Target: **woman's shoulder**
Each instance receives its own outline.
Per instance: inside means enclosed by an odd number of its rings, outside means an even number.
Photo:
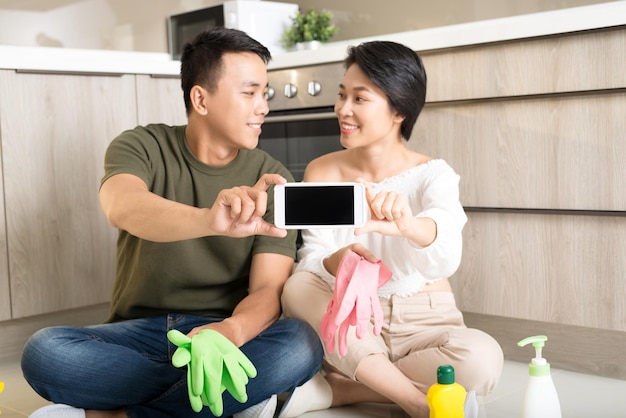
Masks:
[[[430,158],[409,168],[401,171],[392,176],[385,178],[381,183],[382,185],[386,183],[424,181],[442,176],[456,175],[453,169],[445,160],[437,158]]]
[[[345,150],[340,150],[319,156],[308,163],[305,173],[305,177],[307,181],[337,181],[337,179],[341,177],[341,170],[346,160]]]
[[[316,166],[321,166],[332,165],[338,162],[346,161],[347,155],[347,150],[338,150],[340,151],[329,152],[331,153],[324,154],[312,160],[309,164]]]

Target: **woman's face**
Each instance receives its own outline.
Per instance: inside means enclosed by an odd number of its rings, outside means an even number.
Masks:
[[[341,144],[347,149],[359,147],[390,140],[396,141],[401,138],[400,133],[400,128],[403,118],[392,109],[384,92],[374,84],[356,64],[352,64],[347,70],[339,87],[339,93],[334,109],[339,121],[341,136]]]

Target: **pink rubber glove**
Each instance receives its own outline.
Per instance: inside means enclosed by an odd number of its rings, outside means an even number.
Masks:
[[[320,329],[321,337],[325,344],[328,353],[334,352],[335,346],[335,335],[337,328],[335,321],[351,276],[355,270],[357,265],[361,258],[355,253],[349,253],[340,260],[337,271],[333,296],[328,305],[327,310],[321,321]],[[348,324],[346,324],[343,332],[347,332],[347,328]]]
[[[349,283],[341,306],[337,315],[336,321],[342,322],[348,320],[351,325],[356,325],[356,332],[357,338],[362,338],[369,329],[370,317],[374,316],[374,327],[373,331],[374,335],[379,335],[382,327],[383,314],[377,292],[378,287],[387,282],[391,275],[387,268],[380,261],[376,263],[371,263],[365,260],[361,260],[358,265]],[[356,320],[351,314],[352,310],[356,312]],[[354,303],[350,300],[354,296]]]
[[[347,333],[350,325],[356,326],[356,338],[362,338],[369,328],[370,318],[374,316],[374,335],[379,335],[382,327],[383,314],[376,290],[390,279],[391,273],[382,262],[372,263],[365,260],[355,253],[350,253],[341,260],[336,276],[336,282],[333,296],[321,323],[321,335],[328,353],[333,353],[335,346],[335,333],[338,329],[338,338],[339,352],[343,357],[347,352]]]

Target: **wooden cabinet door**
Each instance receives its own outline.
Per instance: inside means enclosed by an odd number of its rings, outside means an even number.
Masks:
[[[116,230],[108,225],[99,205],[98,192],[100,179],[103,173],[103,157],[110,140],[124,130],[134,127],[137,121],[134,76],[22,73],[3,70],[0,74],[0,131],[2,150],[12,317],[19,318],[109,301],[114,274]],[[0,278],[3,269],[0,256]]]
[[[626,165],[623,157],[626,153],[626,142],[623,138],[626,127],[626,92],[613,91],[609,93],[593,94],[547,95],[535,98],[512,98],[490,101],[475,100],[458,103],[444,103],[426,107],[420,116],[410,145],[420,152],[445,159],[461,176],[460,190],[462,204],[471,207],[565,210],[588,211],[626,211],[626,196],[622,185],[626,176]]]
[[[184,103],[183,94],[180,83],[180,78],[176,77],[164,77],[145,75],[137,75],[138,124],[143,125],[154,123],[164,123],[170,125],[185,125],[187,120]]]
[[[463,258],[460,267],[451,280],[461,310],[467,312],[568,325],[626,332],[626,305],[623,298],[626,293],[626,265],[623,258],[626,253],[626,222],[623,217],[564,214],[469,212],[469,220],[464,230]]]
[[[7,243],[6,234],[6,222],[0,222],[0,321],[11,319],[10,290],[8,268]],[[0,219],[5,219],[4,188],[3,179],[0,174]],[[0,87],[2,84],[2,78],[9,72],[4,70],[0,70]],[[0,92],[0,116],[4,105],[8,106],[1,101],[3,96]],[[4,142],[1,128],[2,128],[1,118],[0,121],[0,143]],[[2,169],[2,151],[0,148],[0,172]]]

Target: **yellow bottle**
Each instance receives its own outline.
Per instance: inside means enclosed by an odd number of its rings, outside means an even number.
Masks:
[[[427,400],[430,410],[430,418],[464,418],[464,406],[466,395],[466,391],[463,386],[455,382],[455,375],[454,368],[450,365],[441,365],[437,371],[437,383],[432,385],[427,392]]]

